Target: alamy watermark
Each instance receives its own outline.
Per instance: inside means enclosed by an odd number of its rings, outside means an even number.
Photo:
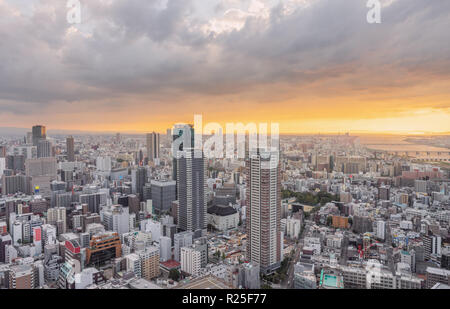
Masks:
[[[270,159],[271,163],[277,164],[279,155],[279,124],[274,122],[270,123],[256,123],[252,122],[245,124],[227,122],[224,129],[218,122],[212,122],[204,124],[202,115],[194,115],[194,125],[182,124],[175,124],[171,131],[173,139],[172,144],[172,154],[173,158],[188,157],[194,155],[194,158],[200,158],[203,156],[209,159],[215,158],[219,159],[223,158],[232,159],[245,159],[247,155],[251,156],[257,154],[264,159]],[[193,151],[187,151],[187,149],[193,149]],[[269,134],[269,125],[270,127],[270,137]],[[205,141],[202,140],[206,137]]]
[[[67,22],[70,24],[80,24],[81,22],[81,4],[79,0],[68,0],[66,6],[68,8],[67,17]]]
[[[366,18],[368,23],[370,24],[379,23],[377,24],[381,23],[381,2],[378,0],[368,0],[367,4],[365,5],[370,9],[367,14]]]
[[[68,8],[67,15],[67,22],[70,24],[81,24],[81,4],[80,0],[67,0],[66,8]],[[381,4],[380,0],[368,0],[366,5],[369,10],[366,15],[366,19],[369,24],[381,23]]]

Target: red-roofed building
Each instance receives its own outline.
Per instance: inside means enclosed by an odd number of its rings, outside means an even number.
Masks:
[[[179,271],[180,273],[181,269],[181,264],[178,262],[174,260],[169,260],[165,262],[160,262],[160,267],[161,273],[165,276],[163,277],[168,277],[169,273],[172,269],[175,269]]]

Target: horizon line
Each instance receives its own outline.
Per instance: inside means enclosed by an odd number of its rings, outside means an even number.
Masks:
[[[373,135],[401,135],[416,136],[439,135],[450,135],[450,132],[446,131],[435,131],[431,132],[425,131],[415,131],[411,130],[397,131],[380,131],[358,130],[340,130],[338,131],[311,131],[289,132],[281,132],[280,130],[280,135],[294,136],[299,135],[343,135],[350,134]],[[49,132],[56,131],[63,131],[65,135],[66,133],[73,132],[73,134],[117,134],[117,133],[130,135],[139,134],[145,134],[154,132],[165,135],[168,133],[164,131],[152,130],[143,131],[143,130],[132,131],[134,130],[121,131],[115,130],[83,130],[77,129],[73,130],[69,129],[54,128],[50,128],[43,124]],[[11,130],[29,130],[30,133],[32,128],[16,127],[0,127],[0,132],[2,129]],[[63,134],[55,132],[56,135]],[[11,136],[15,133],[10,133]],[[166,130],[170,128],[166,128]]]

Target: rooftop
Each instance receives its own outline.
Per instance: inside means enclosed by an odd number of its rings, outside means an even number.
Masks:
[[[197,278],[191,281],[187,280],[187,282],[180,282],[180,284],[175,288],[178,289],[229,289],[233,288],[229,286],[215,277],[211,275],[206,276],[201,278]]]
[[[174,260],[169,260],[167,261],[159,263],[166,268],[170,269],[180,267],[180,263]]]

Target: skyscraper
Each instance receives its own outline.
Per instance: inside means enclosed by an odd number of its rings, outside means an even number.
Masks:
[[[160,156],[160,134],[158,133],[152,132],[154,133],[148,133],[146,137],[146,139],[147,157],[149,161],[154,161],[155,158],[159,158]]]
[[[151,180],[151,197],[153,204],[153,208],[158,214],[167,213],[169,212],[173,201],[176,199],[175,196],[176,181],[163,181]]]
[[[27,132],[25,139],[25,143],[29,145],[33,143],[33,140],[32,136],[33,136],[32,132]]]
[[[176,160],[178,152],[184,150],[184,148],[193,148],[194,146],[194,130],[193,125],[180,124],[176,124],[173,129],[172,132],[172,149],[173,163],[172,178],[173,180],[177,180],[177,160]],[[182,142],[178,145],[175,141],[182,137],[185,133],[183,132],[190,132],[191,136],[190,137],[190,144],[188,145],[184,145],[184,140],[182,139],[179,141]],[[177,195],[178,197],[178,192]]]
[[[5,158],[6,156],[6,145],[0,145],[0,158]]]
[[[52,149],[50,141],[49,141],[45,139],[42,139],[38,141],[37,148],[37,158],[44,158],[51,157],[52,155]]]
[[[279,151],[273,151],[267,152],[259,149],[256,151],[252,151],[246,161],[247,185],[247,208],[246,212],[247,238],[247,258],[253,263],[259,264],[263,273],[269,273],[280,266],[281,258],[281,180],[279,158]]]
[[[43,139],[46,139],[46,127],[42,125],[36,125],[32,127],[32,142],[34,146],[38,146],[38,142]]]
[[[132,192],[136,194],[139,194],[139,198],[142,202],[144,196],[143,191],[144,186],[147,182],[147,169],[144,167],[139,167],[136,169],[132,170]]]
[[[68,136],[66,140],[67,152],[67,159],[69,162],[73,162],[75,161],[74,146],[74,139],[72,136]]]
[[[178,211],[178,225],[181,230],[194,232],[194,238],[201,237],[206,231],[207,222],[206,219],[207,204],[206,195],[206,160],[201,150],[196,150],[189,148],[183,151],[178,153],[177,164],[177,182],[179,206]]]

